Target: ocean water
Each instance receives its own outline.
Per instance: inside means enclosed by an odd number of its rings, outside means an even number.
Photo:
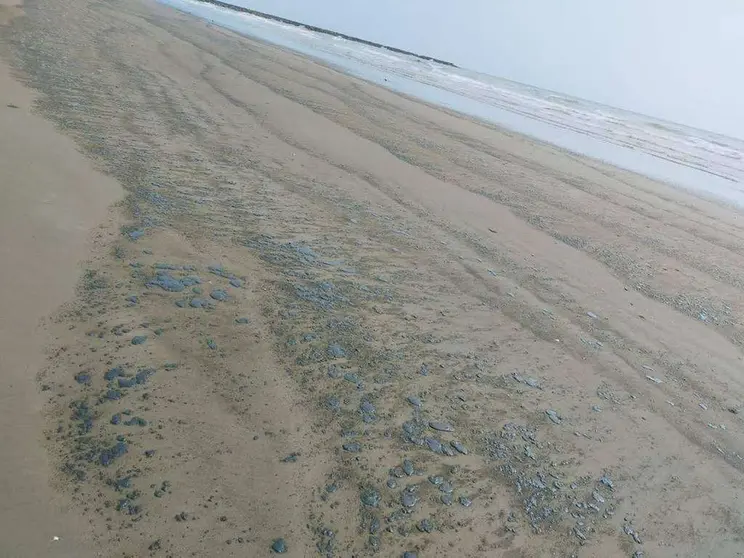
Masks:
[[[660,180],[701,195],[744,207],[744,140],[701,130],[464,69],[450,67],[282,23],[192,0],[159,0],[164,3],[245,35],[281,46],[318,59],[345,72],[402,93],[485,120],[581,154]]]

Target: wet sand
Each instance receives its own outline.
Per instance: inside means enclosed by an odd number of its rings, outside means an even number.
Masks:
[[[0,70],[0,161],[4,170],[2,197],[2,442],[0,528],[0,555],[16,556],[266,556],[281,537],[290,556],[509,556],[742,556],[742,333],[742,214],[649,180],[389,92],[279,49],[252,41],[152,2],[27,1],[23,15],[0,28],[0,53],[25,86]],[[107,212],[121,187],[127,198]]]

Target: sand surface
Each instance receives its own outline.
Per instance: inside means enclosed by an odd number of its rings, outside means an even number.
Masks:
[[[0,556],[269,556],[274,540],[284,538],[288,556],[476,557],[744,556],[741,477],[744,469],[742,325],[744,249],[741,213],[649,180],[382,90],[285,51],[257,43],[152,2],[32,1],[20,8],[0,8],[0,250],[0,344]]]

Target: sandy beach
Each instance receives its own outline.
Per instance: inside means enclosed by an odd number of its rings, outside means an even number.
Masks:
[[[740,211],[382,89],[276,47],[264,45],[150,1],[31,0],[14,7],[0,3],[0,217],[0,557],[270,556],[277,549],[289,556],[474,557],[744,557],[741,478],[744,471],[744,325],[744,225]]]

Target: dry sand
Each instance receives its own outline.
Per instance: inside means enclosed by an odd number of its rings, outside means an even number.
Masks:
[[[385,91],[301,57],[244,38],[151,2],[28,1],[22,10],[1,8],[0,51],[25,87],[0,66],[0,138],[2,257],[0,556],[268,556],[274,539],[285,538],[289,556],[402,556],[405,550],[423,557],[744,556],[742,378],[744,233],[739,212],[629,173]],[[128,194],[123,204],[105,213],[118,194],[115,179]]]

